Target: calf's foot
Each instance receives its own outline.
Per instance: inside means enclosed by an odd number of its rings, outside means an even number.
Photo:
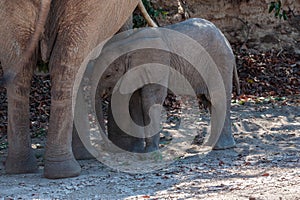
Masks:
[[[74,155],[77,160],[85,160],[92,159],[94,158],[92,154],[86,149],[78,134],[76,129],[74,128],[73,127],[72,140],[72,150]]]
[[[73,147],[75,146],[72,147],[74,154],[74,156],[76,160],[87,160],[96,158],[83,146],[84,147]]]
[[[110,135],[109,136],[109,140],[115,145],[123,150],[128,152],[139,153],[143,153],[144,151],[144,139],[140,138],[136,138],[131,136],[126,135],[124,136],[125,133],[124,133],[120,131],[119,134],[121,135],[118,137],[114,137]]]
[[[217,142],[213,148],[215,150],[222,150],[226,149],[233,148],[236,146],[236,143],[232,135],[233,134],[221,134],[221,136],[219,138]]]
[[[145,151],[146,153],[158,151],[159,150],[160,134],[160,133],[157,134],[151,137],[145,139],[146,144]]]

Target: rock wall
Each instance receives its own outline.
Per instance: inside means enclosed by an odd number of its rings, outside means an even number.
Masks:
[[[167,17],[159,19],[160,25],[164,25],[177,22],[185,19],[185,15],[182,11],[181,6],[185,10],[185,14],[189,14],[192,17],[200,17],[211,21],[217,25],[225,34],[231,43],[237,43],[244,44],[243,48],[250,48],[268,50],[273,48],[278,49],[291,50],[300,54],[300,0],[282,0],[282,7],[286,10],[292,10],[295,16],[290,13],[290,17],[287,21],[276,19],[273,14],[268,14],[269,5],[272,0],[192,0],[152,0],[155,6],[159,7],[160,6],[169,12]]]

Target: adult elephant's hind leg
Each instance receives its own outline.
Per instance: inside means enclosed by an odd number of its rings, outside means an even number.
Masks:
[[[8,156],[6,160],[5,165],[6,172],[10,174],[27,173],[37,172],[37,162],[31,147],[30,133],[29,126],[30,122],[29,107],[29,99],[30,85],[33,71],[32,62],[26,67],[24,67],[23,71],[19,73],[13,81],[9,84],[7,88],[8,108],[8,144],[9,142]]]
[[[72,96],[73,82],[75,78],[76,73],[76,69],[71,66],[60,64],[63,63],[67,63],[59,60],[54,61],[50,62],[50,71],[52,80],[51,97],[51,110],[49,130],[47,135],[47,139],[45,157],[45,164],[44,173],[45,177],[50,178],[61,178],[79,176],[81,169],[79,165],[75,159],[73,155],[71,146],[72,140],[73,119],[72,112]]]

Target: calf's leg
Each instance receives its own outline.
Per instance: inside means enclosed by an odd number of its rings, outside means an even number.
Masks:
[[[142,134],[140,138],[132,136],[127,133],[123,132],[120,128],[116,123],[113,116],[112,111],[111,103],[109,104],[108,115],[108,136],[109,140],[113,142],[116,145],[124,150],[132,152],[136,152],[140,153],[144,152],[144,142],[143,133],[140,134]],[[140,90],[137,90],[132,96],[130,100],[129,110],[133,121],[140,126],[144,126],[142,111],[142,107],[140,95]],[[123,120],[127,120],[129,119],[125,119]]]
[[[149,84],[151,85],[147,85],[142,88],[142,93],[141,97],[143,106],[142,105],[144,123],[145,125],[145,140],[146,144],[145,148],[145,152],[150,152],[154,151],[159,150],[160,133],[161,119],[161,107],[165,98],[166,98],[167,92],[167,88],[156,84]],[[152,116],[150,122],[150,111]],[[149,109],[152,107],[152,110]]]

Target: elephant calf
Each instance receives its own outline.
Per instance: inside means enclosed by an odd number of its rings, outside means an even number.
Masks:
[[[165,28],[188,36],[201,45],[215,63],[221,75],[225,90],[225,100],[221,103],[226,105],[225,120],[220,136],[212,148],[217,149],[224,149],[234,147],[235,143],[231,130],[230,113],[232,86],[233,74],[237,82],[237,88],[239,87],[237,74],[236,71],[235,58],[229,43],[219,29],[210,22],[199,18],[195,18],[176,24],[164,27]],[[98,86],[98,97],[105,89],[112,88],[121,77],[122,75],[138,66],[149,63],[156,63],[169,66],[177,71],[187,79],[198,97],[202,97],[207,103],[210,109],[212,100],[207,86],[205,80],[214,79],[215,77],[204,77],[184,58],[172,52],[156,48],[145,48],[127,53],[118,58],[111,64],[102,77],[101,82],[102,84]],[[165,71],[160,73],[162,84],[166,87],[156,84],[151,84],[147,83],[141,88],[135,91],[131,97],[129,106],[130,116],[135,123],[141,126],[146,126],[150,123],[149,110],[153,104],[162,104],[166,96],[170,73]],[[108,138],[115,144],[123,149],[134,152],[148,152],[157,150],[159,147],[159,133],[150,136],[146,129],[142,130],[136,137],[124,133],[115,121],[110,107],[108,115]],[[129,45],[137,41],[139,31],[125,38],[122,42],[124,46]],[[160,123],[160,109],[151,118],[155,127],[159,129]],[[113,45],[120,48],[120,45],[115,45],[113,41],[111,47],[109,43],[102,52],[110,52]],[[149,79],[150,75],[145,72],[139,73],[139,79]],[[216,135],[214,127],[214,123],[212,120],[212,136]],[[201,52],[192,52],[195,56],[202,57]],[[212,112],[211,120],[216,119],[216,114]],[[151,40],[155,43],[155,39],[150,37],[142,39]],[[122,123],[126,124],[127,118],[124,118]],[[127,126],[131,126],[129,122]],[[157,38],[161,37],[158,34]],[[101,59],[101,54],[98,60]]]

